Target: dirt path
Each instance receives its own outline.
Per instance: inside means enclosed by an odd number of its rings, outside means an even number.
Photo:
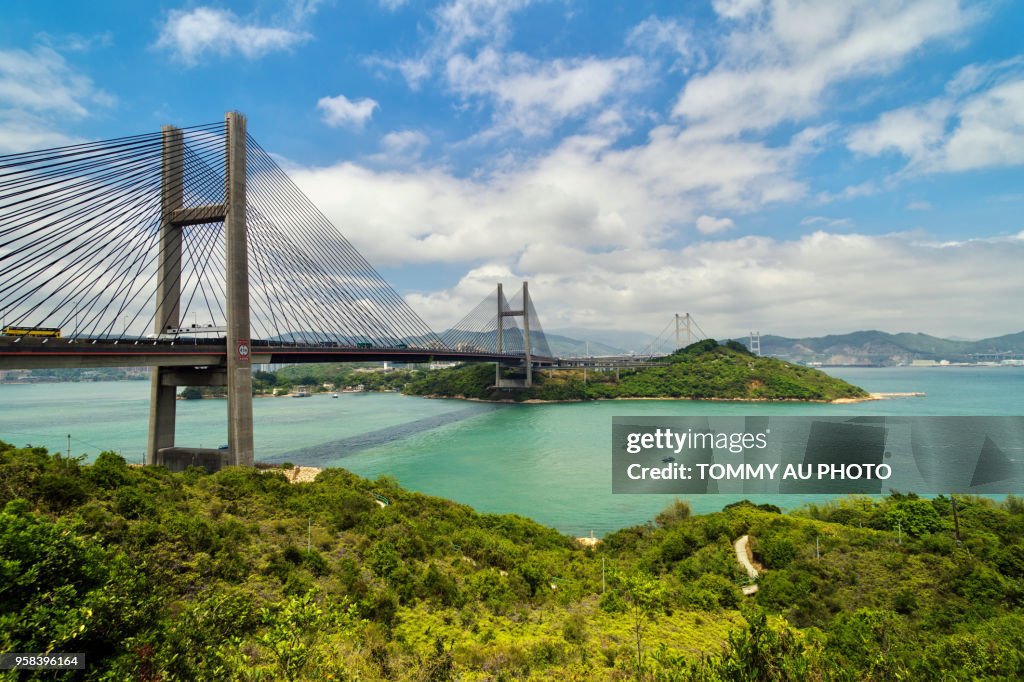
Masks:
[[[744,535],[735,541],[734,545],[737,561],[746,572],[751,579],[755,579],[759,576],[759,572],[756,567],[752,564],[749,546],[749,535]],[[758,584],[752,584],[742,588],[743,594],[748,596],[758,592]]]

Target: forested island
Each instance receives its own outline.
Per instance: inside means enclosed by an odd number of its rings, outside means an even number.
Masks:
[[[533,387],[512,392],[494,389],[494,368],[489,365],[471,365],[419,374],[402,391],[410,395],[471,398],[485,400],[526,400],[553,401],[631,398],[681,398],[711,400],[780,400],[823,401],[867,399],[870,395],[862,389],[818,370],[777,359],[752,355],[743,344],[733,341],[720,344],[711,338],[687,346],[666,357],[667,365],[618,371],[561,370],[535,373]]]
[[[958,531],[950,498],[923,499],[894,493],[883,499],[850,498],[785,514],[768,505],[734,504],[717,513],[694,517],[685,502],[676,501],[650,523],[613,532],[594,548],[519,516],[480,514],[463,505],[403,490],[386,477],[371,482],[340,469],[324,470],[313,483],[290,484],[280,472],[233,468],[209,475],[196,468],[177,475],[159,467],[135,468],[113,453],[102,453],[92,465],[34,448],[20,449],[0,441],[0,645],[5,651],[85,653],[86,671],[39,674],[46,679],[231,680],[686,680],[1021,679],[1024,675],[1024,501],[958,497]],[[732,544],[745,534],[762,569],[755,595],[744,596],[745,575]]]

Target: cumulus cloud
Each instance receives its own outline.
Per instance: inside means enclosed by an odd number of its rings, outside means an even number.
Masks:
[[[317,107],[322,113],[323,122],[332,127],[338,127],[345,126],[358,129],[363,127],[379,106],[378,102],[369,98],[364,98],[357,100],[349,100],[343,93],[333,97],[323,97],[317,103]]]
[[[678,307],[682,291],[706,330],[720,337],[758,327],[765,333],[803,335],[870,327],[957,335],[968,325],[976,333],[1004,333],[1018,326],[1021,276],[1015,263],[1024,252],[1020,238],[933,244],[920,235],[857,235],[849,218],[809,215],[799,224],[814,233],[795,238],[735,237],[733,220],[771,205],[813,197],[823,202],[867,196],[884,190],[886,181],[870,180],[832,192],[812,192],[800,174],[802,162],[846,134],[838,123],[807,121],[823,113],[835,88],[859,79],[894,74],[923,46],[961,35],[977,16],[956,0],[828,3],[745,0],[715,0],[722,40],[705,48],[716,60],[711,69],[682,24],[652,16],[629,31],[621,53],[540,59],[510,50],[510,17],[529,1],[452,0],[433,13],[434,29],[423,52],[403,61],[375,61],[400,69],[414,88],[428,81],[492,117],[491,127],[473,140],[509,133],[541,137],[570,122],[576,131],[531,156],[514,155],[463,176],[416,156],[427,142],[413,131],[395,131],[381,138],[381,159],[405,156],[415,162],[372,167],[354,162],[294,169],[295,180],[371,261],[386,268],[431,262],[468,273],[453,286],[414,294],[408,300],[440,329],[469,310],[500,281],[529,279],[546,326],[658,330]],[[900,129],[870,137],[865,126],[856,153],[927,154],[939,144],[951,147],[956,126],[970,120],[991,139],[998,120],[1014,122],[1015,93],[998,90],[1012,80],[994,78],[983,70],[963,71],[931,109],[908,111]],[[651,85],[654,65],[669,56],[696,72],[683,87],[667,122],[656,113],[637,111],[629,96]],[[639,120],[649,128],[645,137],[625,138]],[[964,312],[953,322],[948,314],[951,305]]]
[[[412,304],[433,325],[442,329],[470,309],[499,281],[509,284],[528,278],[535,303],[545,327],[613,328],[657,333],[680,306],[682,291],[686,307],[707,333],[720,338],[743,333],[750,328],[786,336],[818,335],[870,328],[893,332],[920,331],[940,335],[962,335],[967,327],[976,335],[997,335],[1020,329],[1020,293],[1024,278],[1018,264],[1024,256],[1024,240],[1019,237],[937,244],[909,235],[833,234],[819,231],[790,241],[753,236],[693,244],[681,249],[625,249],[596,253],[572,246],[544,244],[528,250],[518,262],[493,261],[476,268],[451,289],[409,297]]]
[[[487,47],[472,58],[460,53],[448,59],[445,72],[448,85],[456,93],[464,97],[478,96],[490,100],[495,108],[496,131],[517,130],[526,135],[549,134],[553,125],[592,110],[612,95],[619,98],[636,91],[643,81],[643,62],[639,58],[629,57],[608,59],[584,58],[539,61],[518,53],[507,55]]]
[[[189,11],[173,10],[169,12],[160,32],[156,47],[170,51],[176,59],[189,66],[195,65],[203,57],[209,54],[223,57],[236,53],[252,60],[271,52],[289,49],[311,37],[308,33],[283,26],[262,26],[244,21],[228,10],[205,7],[198,7]],[[303,13],[310,12],[312,8],[307,8]]]
[[[398,70],[411,88],[417,90],[433,76],[450,92],[461,98],[466,105],[491,108],[494,126],[477,137],[488,140],[514,132],[531,137],[550,135],[554,127],[565,121],[589,116],[600,117],[612,109],[623,118],[623,107],[613,106],[649,83],[651,79],[643,59],[634,55],[604,58],[591,56],[539,59],[523,53],[506,49],[512,16],[532,4],[532,0],[451,0],[432,12],[433,29],[425,47],[419,54],[398,59],[374,56],[364,60],[369,66]],[[653,17],[640,27],[634,41],[645,40],[646,48],[656,50],[666,47],[690,55],[693,51],[684,30],[673,21],[660,21]],[[623,133],[629,126],[617,126],[613,128]]]
[[[404,153],[413,152],[418,154],[423,148],[429,144],[429,138],[423,133],[419,131],[409,130],[397,131],[386,134],[381,141],[381,146],[385,151],[393,153]]]
[[[575,243],[588,247],[605,248],[655,244],[692,228],[699,215],[748,212],[775,202],[790,201],[803,196],[806,187],[792,178],[796,157],[791,149],[768,147],[759,143],[696,138],[667,127],[653,131],[647,143],[623,149],[612,147],[610,139],[595,135],[572,136],[539,157],[470,178],[458,177],[442,167],[421,167],[408,171],[376,171],[349,161],[322,168],[292,168],[292,177],[336,225],[344,225],[350,236],[372,261],[388,265],[431,262],[472,263],[486,257],[515,255],[536,241]]]
[[[819,113],[830,87],[855,78],[890,73],[902,65],[913,52],[929,42],[958,34],[973,22],[974,15],[960,7],[958,0],[909,0],[882,4],[868,0],[831,3],[779,0],[769,3],[734,0],[715,2],[716,11],[728,19],[741,20],[725,39],[721,58],[713,69],[688,81],[673,110],[674,115],[692,125],[699,124],[729,135],[746,130],[766,130],[783,121],[803,120]]]
[[[852,151],[869,156],[895,153],[907,158],[906,172],[925,173],[959,171],[1024,164],[1024,60],[1015,59],[991,65],[971,65],[962,70],[946,87],[947,94],[925,103],[907,106],[884,113],[874,122],[854,130],[848,137],[847,144]]]
[[[705,215],[700,215],[696,221],[696,226],[699,232],[708,235],[726,231],[733,228],[734,224],[732,220],[728,218],[716,218]]]

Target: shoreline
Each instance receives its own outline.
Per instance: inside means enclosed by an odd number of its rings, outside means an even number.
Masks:
[[[716,397],[706,398],[682,397],[623,397],[556,400],[530,399],[518,401],[512,399],[492,400],[462,396],[449,396],[434,394],[427,395],[401,394],[428,399],[449,399],[492,404],[562,404],[619,401],[694,401],[717,402],[762,403],[798,403],[821,404],[852,404],[872,401],[911,397],[925,397],[925,392],[874,392],[865,397],[841,398],[830,400],[800,399],[796,398],[782,399],[756,398],[720,398]]]

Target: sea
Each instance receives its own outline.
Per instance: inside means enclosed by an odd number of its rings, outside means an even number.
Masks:
[[[849,404],[628,400],[556,404],[495,404],[405,396],[395,393],[319,394],[303,398],[259,398],[254,401],[256,459],[319,467],[342,467],[365,477],[391,476],[404,488],[454,500],[486,513],[515,513],[575,536],[602,536],[610,531],[650,521],[674,499],[672,495],[624,495],[611,492],[611,424],[614,416],[927,416],[1024,416],[1024,367],[976,367],[827,368],[829,373],[873,392],[926,394]],[[0,385],[0,439],[18,445],[42,446],[90,461],[103,450],[117,451],[130,462],[142,462],[148,424],[149,381]],[[182,446],[218,447],[226,443],[226,400],[178,401],[176,440]],[[710,513],[745,496],[712,494],[683,496],[695,513]],[[745,497],[787,509],[828,500],[829,496],[780,494]]]

